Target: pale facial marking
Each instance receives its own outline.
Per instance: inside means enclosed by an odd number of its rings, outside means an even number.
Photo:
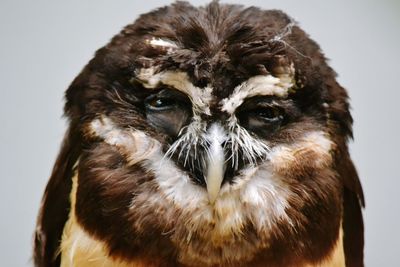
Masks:
[[[159,144],[150,140],[143,132],[139,131],[126,131],[120,129],[108,118],[103,116],[99,119],[93,120],[90,124],[90,131],[98,137],[102,137],[107,144],[115,146],[126,156],[128,161],[130,165],[134,165],[134,164],[143,160],[151,156],[154,152],[154,151],[159,149]]]
[[[152,39],[148,40],[146,40],[150,45],[154,47],[158,47],[167,48],[168,50],[168,52],[172,52],[174,50],[178,48],[177,44],[169,40],[164,39],[160,38],[157,38],[153,37]]]
[[[293,87],[294,83],[294,69],[292,65],[291,65],[287,73],[282,73],[276,76],[268,75],[259,75],[252,77],[246,81],[237,86],[229,97],[222,99],[220,103],[221,105],[221,110],[230,113],[228,114],[233,114],[236,109],[242,104],[245,99],[255,96],[263,96],[274,95],[282,98],[286,98],[288,96],[289,90]]]
[[[313,131],[305,134],[300,140],[293,144],[289,145],[279,145],[274,147],[268,155],[268,158],[275,169],[286,169],[290,167],[292,163],[296,163],[299,156],[303,153],[307,153],[312,152],[317,156],[314,162],[314,166],[317,168],[321,168],[330,164],[332,159],[330,152],[334,145],[334,144],[330,139],[328,134],[322,131]]]
[[[193,110],[195,114],[203,113],[209,115],[211,114],[209,106],[212,99],[212,88],[210,87],[200,88],[193,85],[190,81],[187,73],[178,71],[165,71],[157,73],[154,67],[148,68],[143,68],[136,74],[136,78],[141,82],[144,87],[149,89],[153,89],[162,84],[167,85],[176,89],[184,93],[188,96],[191,101],[193,106]]]

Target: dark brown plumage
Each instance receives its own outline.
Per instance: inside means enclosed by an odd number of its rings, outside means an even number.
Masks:
[[[364,204],[361,186],[355,169],[348,154],[347,141],[352,135],[352,121],[346,92],[335,80],[336,74],[328,65],[318,46],[285,14],[277,10],[264,11],[254,7],[247,8],[213,2],[206,7],[196,8],[185,2],[179,2],[141,16],[135,23],[126,27],[105,47],[100,49],[67,90],[65,112],[70,125],[44,195],[36,232],[34,258],[36,266],[70,266],[67,259],[80,257],[82,266],[86,266],[81,254],[90,251],[86,245],[89,241],[99,246],[105,261],[136,266],[311,266],[329,261],[333,252],[339,250],[342,228],[344,237],[343,244],[346,266],[363,266],[363,226],[361,208]],[[223,172],[217,194],[213,198],[214,170]],[[217,144],[215,155],[223,161],[221,168],[211,156],[213,144]],[[79,235],[70,229],[79,229]]]

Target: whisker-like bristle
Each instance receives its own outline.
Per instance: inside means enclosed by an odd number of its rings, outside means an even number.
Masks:
[[[169,148],[165,154],[164,158],[172,158],[174,155],[181,164],[191,170],[206,170],[208,159],[213,156],[210,150],[211,141],[209,139],[203,125],[194,122],[180,131],[179,137]],[[226,154],[225,162],[230,162],[230,167],[236,171],[240,168],[242,163],[252,165],[256,165],[259,159],[267,159],[268,153],[270,150],[268,145],[263,142],[256,139],[245,129],[240,126],[235,119],[229,125],[227,138],[223,143],[223,147]]]

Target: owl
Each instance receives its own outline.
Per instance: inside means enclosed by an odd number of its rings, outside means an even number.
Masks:
[[[363,266],[363,228],[362,209],[364,202],[361,184],[349,155],[347,143],[352,136],[352,123],[347,93],[336,81],[336,76],[317,44],[288,16],[280,11],[224,4],[214,1],[204,7],[195,7],[185,2],[178,2],[142,15],[132,24],[127,26],[104,47],[99,50],[66,91],[65,112],[69,126],[42,201],[35,234],[34,261],[37,267],[68,266],[191,266],[267,266],[272,267]]]

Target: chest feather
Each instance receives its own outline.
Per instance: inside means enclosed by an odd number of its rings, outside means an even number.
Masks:
[[[77,175],[73,179],[73,187],[71,193],[71,209],[69,219],[65,225],[60,248],[61,258],[61,267],[135,267],[156,267],[160,264],[149,263],[146,259],[141,260],[126,262],[110,257],[105,243],[90,236],[79,224],[75,216],[76,191],[77,187]],[[302,267],[341,267],[345,266],[345,262],[343,246],[343,233],[341,228],[337,243],[330,256],[321,263],[312,265],[309,264]]]

